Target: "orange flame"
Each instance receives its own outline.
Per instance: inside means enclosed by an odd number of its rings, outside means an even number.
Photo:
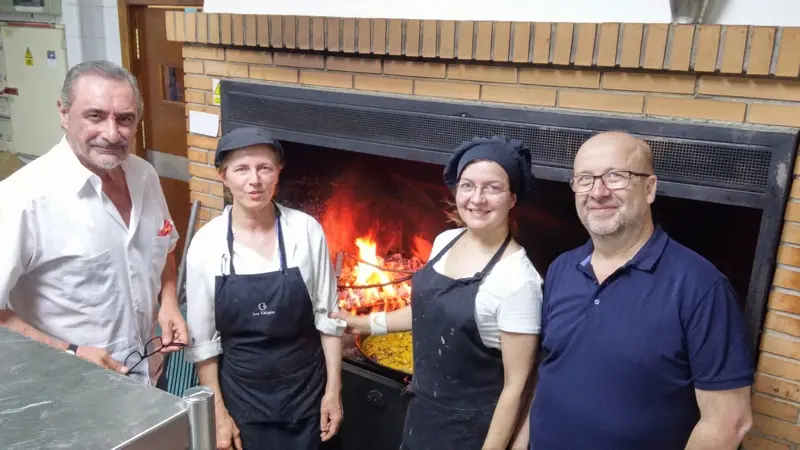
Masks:
[[[359,249],[359,258],[373,265],[367,264],[363,262],[358,263],[355,270],[356,274],[355,285],[364,285],[387,284],[379,288],[371,288],[367,291],[369,295],[374,296],[396,296],[396,292],[393,286],[389,284],[392,280],[387,273],[373,266],[374,265],[381,266],[382,262],[377,258],[376,243],[369,237],[356,239],[356,245]]]
[[[355,242],[358,249],[359,262],[350,269],[345,268],[342,279],[353,280],[345,283],[345,288],[339,290],[339,303],[341,308],[349,311],[353,314],[367,314],[371,312],[388,312],[399,309],[409,304],[411,300],[411,280],[393,281],[410,277],[410,274],[399,272],[391,272],[379,269],[379,267],[395,270],[414,270],[421,266],[419,259],[405,260],[399,257],[386,260],[377,255],[377,244],[371,233],[366,236],[357,238]],[[430,245],[423,239],[419,238],[414,247]],[[366,288],[362,286],[374,286]]]

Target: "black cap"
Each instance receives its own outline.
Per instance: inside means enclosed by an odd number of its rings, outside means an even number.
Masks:
[[[489,138],[476,137],[471,140],[463,142],[455,151],[445,166],[443,174],[446,185],[454,191],[465,167],[474,160],[488,160],[496,162],[507,172],[512,189],[519,199],[522,200],[532,194],[535,182],[535,178],[531,169],[531,153],[529,148],[520,140],[502,136],[493,136]]]
[[[234,150],[257,145],[268,145],[273,147],[278,153],[279,160],[283,162],[283,148],[277,139],[268,131],[262,128],[254,127],[244,127],[235,129],[225,134],[219,139],[214,162],[216,168],[219,168],[222,161],[226,154]]]

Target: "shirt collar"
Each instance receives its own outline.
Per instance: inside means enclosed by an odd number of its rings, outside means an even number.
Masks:
[[[99,196],[102,189],[102,182],[99,176],[98,176],[85,167],[78,158],[64,135],[59,143],[55,146],[54,150],[59,161],[63,166],[64,184],[72,187],[77,191],[82,190],[88,181]],[[127,156],[120,166],[126,174],[126,178],[130,184],[131,178],[143,175],[138,172],[130,160],[132,156]]]
[[[651,272],[653,270],[663,254],[665,248],[668,241],[668,235],[660,225],[656,224],[653,233],[645,244],[628,263],[622,267],[633,267],[643,271]],[[592,252],[594,248],[590,238],[579,253],[582,257],[581,261],[576,266],[582,270],[590,266]]]

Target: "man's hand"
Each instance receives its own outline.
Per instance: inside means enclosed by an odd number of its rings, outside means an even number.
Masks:
[[[127,375],[129,369],[119,362],[113,359],[107,351],[96,347],[86,346],[79,346],[76,353],[76,356],[104,368],[112,370],[124,375]]]
[[[321,401],[321,441],[325,442],[335,436],[338,430],[343,417],[341,402],[341,397],[339,392],[331,393],[326,392]]]
[[[171,304],[162,304],[158,314],[158,322],[161,329],[161,340],[163,347],[160,353],[168,353],[180,350],[188,343],[188,335],[187,326],[179,308]]]
[[[217,406],[215,416],[217,431],[217,442],[216,444],[217,450],[242,450],[243,448],[240,437],[240,432],[237,426],[224,407]]]

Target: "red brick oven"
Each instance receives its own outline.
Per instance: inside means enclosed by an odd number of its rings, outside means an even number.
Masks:
[[[655,212],[673,234],[714,261],[737,284],[758,351],[758,372],[753,392],[754,428],[743,444],[748,449],[800,449],[800,184],[793,181],[800,171],[794,163],[800,117],[800,28],[665,24],[472,22],[333,18],[167,12],[168,39],[183,42],[187,109],[221,114],[223,128],[252,124],[273,127],[295,155],[282,180],[283,200],[311,209],[328,205],[332,192],[314,182],[350,180],[352,206],[328,232],[344,251],[357,235],[392,225],[396,235],[378,232],[379,246],[411,252],[444,224],[439,173],[449,145],[470,133],[511,132],[527,138],[539,157],[533,169],[542,182],[538,201],[518,211],[518,223],[535,255],[534,262],[542,273],[553,256],[586,239],[576,220],[565,180],[575,147],[592,132],[623,127],[652,139],[664,188]],[[201,224],[218,214],[226,202],[212,164],[217,138],[188,134],[192,199],[201,201]],[[383,399],[388,384],[366,388],[366,402],[377,409],[403,408]],[[222,106],[215,106],[212,79],[222,80]],[[412,234],[395,231],[403,224],[422,231]]]

